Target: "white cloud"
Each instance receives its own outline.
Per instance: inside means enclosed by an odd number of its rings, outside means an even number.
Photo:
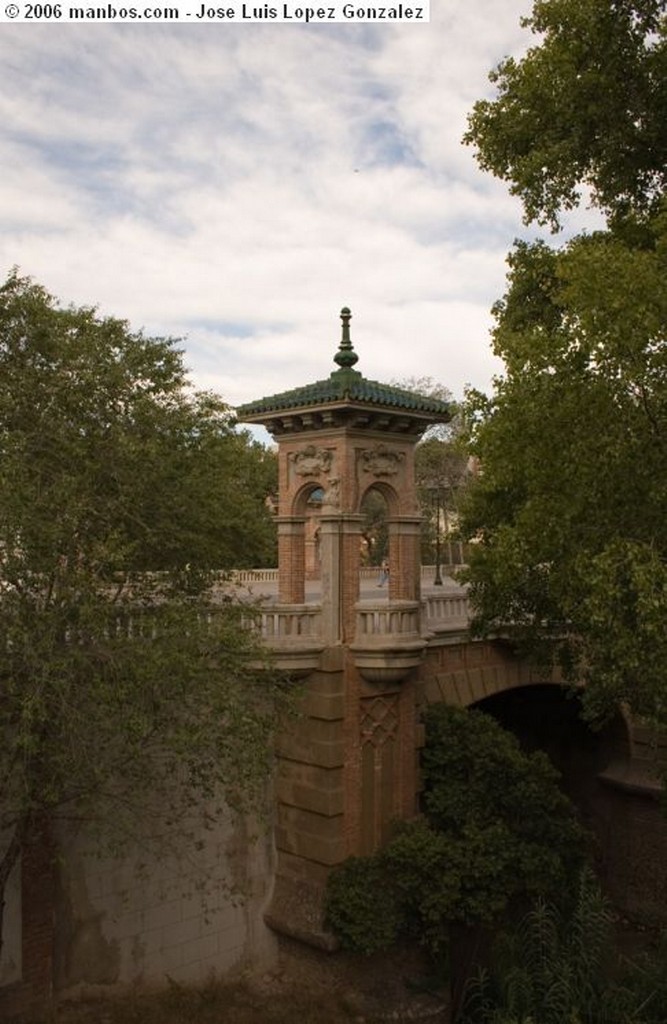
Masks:
[[[498,368],[489,348],[490,305],[503,292],[505,253],[522,230],[518,205],[503,186],[482,175],[461,139],[471,102],[488,91],[487,73],[506,53],[517,52],[530,38],[518,25],[528,6],[521,0],[435,0],[430,25],[310,27],[278,25],[108,26],[4,26],[0,42],[3,76],[0,94],[0,133],[8,159],[0,196],[0,274],[16,263],[66,302],[93,304],[155,334],[185,335],[186,358],[198,386],[215,387],[233,405],[328,375],[339,336],[338,309],[345,303],[353,308],[353,334],[362,372],[376,379],[432,375],[460,393],[466,381],[485,388]]]

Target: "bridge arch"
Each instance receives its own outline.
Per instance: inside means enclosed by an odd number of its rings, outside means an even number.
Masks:
[[[582,688],[572,691],[555,672],[549,679],[522,662],[501,642],[464,641],[455,645],[436,641],[426,653],[418,703],[422,712],[431,704],[443,703],[480,710],[491,715],[516,736],[525,751],[543,750],[560,773],[562,788],[577,808],[580,819],[594,837],[593,852],[598,878],[617,904],[632,913],[655,913],[657,888],[665,889],[664,873],[655,869],[667,845],[667,829],[656,806],[660,789],[650,771],[647,750],[651,742],[647,728],[631,718],[622,707],[600,729],[593,729],[580,717]],[[643,829],[646,834],[646,844],[640,838]],[[644,863],[652,867],[644,871]]]

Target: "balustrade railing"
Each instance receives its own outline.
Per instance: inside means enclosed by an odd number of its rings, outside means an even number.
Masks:
[[[471,616],[467,591],[462,587],[455,588],[450,580],[447,587],[441,594],[430,589],[421,602],[388,600],[362,601],[357,606],[356,642],[373,644],[401,638],[407,640],[424,635],[459,632],[468,628]],[[259,627],[263,639],[270,646],[307,645],[317,643],[322,633],[322,613],[320,604],[311,603],[301,605],[267,604],[260,610]],[[233,575],[234,581],[244,585],[255,583],[277,583],[278,569],[257,570],[238,570]],[[433,571],[433,566],[423,566],[422,578],[425,583]],[[363,568],[362,579],[376,573],[377,569]]]
[[[429,595],[424,601],[424,626],[431,632],[443,632],[449,630],[460,630],[468,627],[471,617],[471,611],[467,593],[462,589],[460,593],[446,593],[435,595]]]
[[[321,607],[313,605],[277,605],[272,607],[262,609],[260,614],[261,636],[269,646],[279,646],[287,643],[292,644],[307,643],[317,641],[321,634]]]
[[[355,643],[384,641],[392,637],[396,638],[419,637],[420,633],[420,611],[418,602],[396,601],[381,603],[358,605],[356,619],[357,625]]]
[[[265,568],[259,569],[233,570],[230,575],[231,582],[242,584],[264,582],[277,583],[278,579],[278,568]]]
[[[233,570],[229,577],[232,582],[245,585],[256,583],[278,583],[278,568],[263,568],[261,569],[249,569]],[[380,566],[362,566],[359,571],[360,579],[365,580],[375,579],[380,575]],[[422,565],[420,570],[422,582],[432,582],[435,574],[435,565]],[[456,562],[451,564],[445,562],[441,566],[441,572],[447,574],[461,568],[462,563]]]

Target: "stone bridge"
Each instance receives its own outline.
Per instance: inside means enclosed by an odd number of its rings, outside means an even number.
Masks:
[[[596,736],[584,727],[558,678],[535,674],[504,641],[472,639],[466,590],[449,575],[421,567],[421,517],[415,485],[415,446],[430,423],[449,421],[448,404],[367,379],[354,368],[357,358],[349,337],[349,310],[342,310],[343,333],[330,377],[238,409],[240,421],[264,424],[277,441],[279,462],[278,569],[237,575],[238,585],[263,598],[262,635],[274,652],[277,667],[300,681],[303,713],[277,740],[278,765],[274,781],[274,841],[256,844],[222,824],[218,833],[206,835],[201,854],[203,867],[240,876],[252,895],[243,910],[222,897],[203,915],[194,894],[182,891],[181,869],[154,863],[150,875],[133,876],[131,863],[91,859],[83,837],[59,836],[61,856],[56,862],[50,835],[37,835],[23,855],[5,928],[8,938],[0,965],[0,1010],[48,1005],[54,989],[165,980],[196,981],[240,963],[256,962],[280,932],[329,949],[333,945],[322,918],[322,899],[328,872],[350,855],[371,853],[386,840],[393,820],[413,817],[419,810],[419,752],[423,742],[422,711],[431,702],[482,707],[515,731],[526,744],[545,748],[564,773],[564,782],[597,837],[597,869],[622,909],[667,919],[667,837],[652,769],[655,743],[650,731],[622,715]],[[374,551],[365,526],[365,506],[370,497],[385,504],[386,551]],[[378,569],[366,566],[387,553],[390,578],[379,587]]]
[[[543,696],[550,690],[564,700],[559,678],[538,676],[501,641],[480,641],[470,638],[467,594],[449,577],[440,587],[420,563],[420,516],[414,474],[415,445],[429,425],[450,420],[447,403],[365,379],[354,367],[358,359],[350,340],[350,311],[342,310],[342,341],[334,358],[337,368],[325,379],[239,408],[239,420],[265,425],[277,442],[279,467],[278,535],[279,565],[274,577],[253,583],[268,599],[261,624],[266,642],[274,649],[278,666],[303,680],[303,715],[278,743],[278,770],[275,782],[277,869],[274,896],[266,919],[275,929],[326,947],[332,941],[322,924],[322,892],[329,870],[349,856],[373,852],[387,838],[392,822],[418,813],[420,747],[423,741],[420,713],[430,701],[498,707],[499,694],[538,694],[559,720],[559,744],[566,743],[581,727]],[[582,739],[577,757],[587,762],[572,772],[592,825],[596,828],[612,887],[621,903],[639,908],[666,901],[667,881],[664,866],[656,876],[655,861],[667,851],[663,826],[656,816],[656,785],[649,770],[651,735],[620,718],[596,742]],[[369,540],[363,533],[365,503],[371,493],[385,503],[390,578],[385,592],[363,566]],[[647,859],[641,850],[648,834],[655,852]],[[643,839],[635,841],[636,819],[642,822]],[[640,801],[623,803],[628,793]],[[597,793],[604,778],[604,797]]]

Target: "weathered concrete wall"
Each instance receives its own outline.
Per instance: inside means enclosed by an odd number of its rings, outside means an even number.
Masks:
[[[87,838],[61,833],[55,920],[55,986],[61,992],[85,991],[102,986],[106,989],[136,983],[159,985],[169,980],[196,983],[248,967],[260,969],[273,962],[276,942],[261,918],[269,893],[273,857],[267,832],[257,830],[253,838],[245,824],[229,821],[212,831],[201,830],[196,850],[190,842],[159,856],[149,849],[121,859],[96,857]]]
[[[607,786],[601,806],[599,835],[602,860],[601,868],[605,883],[617,907],[630,917],[664,926],[667,919],[667,822],[657,795],[648,789],[624,787],[612,784]]]
[[[5,1020],[16,1014],[38,1014],[50,1005],[53,990],[54,906],[55,857],[51,831],[47,820],[35,819],[28,827],[14,885],[18,884],[20,892],[12,896],[12,910],[3,928],[3,938],[10,950],[20,951],[20,956],[13,957],[14,963],[6,982],[0,985],[0,1020]],[[20,975],[17,969],[20,961]]]
[[[2,948],[0,952],[0,987],[20,981],[21,977],[22,956],[21,941],[21,864],[19,860],[15,865],[9,878],[4,895],[5,903],[3,918],[3,937]]]
[[[196,983],[247,969],[264,970],[276,960],[276,940],[262,919],[272,885],[274,857],[270,832],[264,828],[249,829],[249,823],[229,818],[214,829],[205,828],[203,811],[198,821],[189,824],[195,840],[155,844],[137,842],[129,856],[98,856],[92,837],[58,828],[54,836],[46,824],[35,828],[8,888],[3,953],[0,965],[0,1019],[10,1019],[12,1015],[48,1011],[54,991],[70,996],[118,990],[136,983],[157,987],[173,981]]]

